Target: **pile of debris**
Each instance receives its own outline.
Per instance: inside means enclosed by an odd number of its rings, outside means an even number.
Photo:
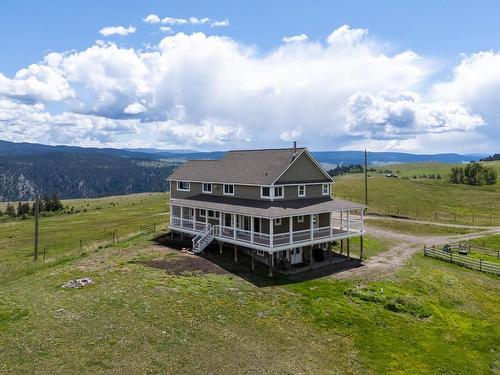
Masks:
[[[82,278],[68,281],[62,285],[62,288],[76,288],[78,289],[85,286],[89,285],[93,283],[93,281],[91,278],[85,277],[86,278]]]

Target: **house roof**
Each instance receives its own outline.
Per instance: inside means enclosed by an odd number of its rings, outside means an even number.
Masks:
[[[281,149],[239,150],[227,152],[221,160],[191,160],[187,161],[179,167],[169,176],[169,180],[176,180],[199,181],[219,183],[231,183],[265,185],[272,185],[280,176],[306,149],[297,147],[295,157],[293,148],[285,148]],[[330,180],[325,178],[325,182]]]
[[[312,214],[345,210],[362,209],[366,207],[364,205],[338,199],[324,198],[315,198],[299,200],[265,201],[225,197],[206,195],[199,195],[188,198],[178,199],[171,198],[171,204],[195,208],[235,213],[245,215],[272,218]]]

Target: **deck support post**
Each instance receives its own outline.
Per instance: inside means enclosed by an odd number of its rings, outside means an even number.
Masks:
[[[273,269],[274,257],[272,252],[269,252],[268,254],[268,258],[269,270],[268,277],[273,277]]]
[[[360,263],[363,259],[363,236],[360,236]]]
[[[234,263],[238,263],[237,249],[237,245],[235,243],[234,245]]]
[[[171,228],[170,233],[170,239],[172,242],[173,238],[173,231]]]
[[[289,249],[287,250],[288,264],[288,270],[291,271],[291,249]]]
[[[223,246],[223,242],[221,241],[219,241],[219,253],[222,254]]]
[[[347,238],[347,259],[350,260],[350,238]]]
[[[254,262],[254,256],[255,250],[253,249],[251,249],[251,270],[254,271],[255,271]]]
[[[343,253],[343,243],[344,245],[343,239],[340,239],[340,255],[344,254]]]
[[[310,245],[310,253],[309,251],[310,259],[310,265],[314,264],[313,263],[313,245]]]

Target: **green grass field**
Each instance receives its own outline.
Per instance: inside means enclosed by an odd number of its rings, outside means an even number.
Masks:
[[[347,280],[339,281],[329,277],[299,282],[277,277],[271,281],[260,273],[242,278],[241,268],[233,272],[200,271],[185,260],[193,258],[155,245],[150,235],[133,235],[145,223],[166,221],[167,194],[144,194],[131,196],[71,202],[76,207],[86,207],[88,212],[43,218],[41,224],[45,231],[44,244],[57,244],[44,263],[32,266],[31,247],[5,246],[8,233],[17,233],[16,240],[30,235],[33,221],[19,221],[0,224],[0,374],[35,373],[39,374],[206,373],[228,374],[241,373],[388,374],[486,374],[500,371],[498,348],[500,331],[500,285],[498,277],[466,269],[418,254],[399,272],[380,281]],[[367,237],[365,244],[368,256],[387,250],[394,241]],[[109,243],[109,233],[118,229],[120,242],[104,247],[90,246],[81,254],[78,248],[79,237],[102,244]],[[63,282],[79,277],[91,277],[95,283],[79,290],[61,289]],[[182,272],[166,272],[180,265],[185,264]]]
[[[0,223],[0,283],[31,272],[36,268],[41,267],[76,257],[80,252],[80,240],[85,250],[90,247],[111,242],[114,230],[116,238],[125,237],[140,230],[140,227],[150,223],[166,223],[168,219],[168,195],[163,193],[150,193],[124,196],[63,201],[64,204],[81,211],[76,214],[64,214],[40,218],[39,230],[40,236],[39,244],[40,254],[45,247],[47,256],[45,265],[32,263],[34,236],[34,219]]]
[[[472,228],[435,225],[424,223],[415,223],[415,222],[399,220],[400,221],[390,220],[385,220],[377,218],[371,219],[369,216],[366,220],[366,225],[370,227],[383,229],[396,232],[424,236],[440,236],[464,234],[476,232],[480,232],[482,230]]]
[[[481,225],[500,225],[500,184],[489,186],[474,186],[449,184],[444,180],[388,178],[375,172],[371,172],[368,180],[369,188],[369,197],[368,204],[370,212],[408,217],[432,221]],[[333,193],[335,197],[361,202],[364,202],[364,178],[362,174],[353,174],[337,177],[333,189]],[[416,164],[409,164],[389,165],[384,167],[395,171],[399,170],[401,174],[409,176],[419,173],[442,173],[444,169],[451,169],[451,165],[436,163],[420,163]],[[491,165],[500,171],[500,162],[490,162],[485,164]]]

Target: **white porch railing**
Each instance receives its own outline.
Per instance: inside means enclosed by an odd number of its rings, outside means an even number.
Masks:
[[[265,246],[276,247],[288,245],[293,245],[316,240],[331,238],[333,241],[336,237],[340,237],[351,234],[356,234],[361,232],[361,220],[350,217],[348,228],[343,226],[322,227],[298,231],[279,233],[273,235],[271,245],[271,235],[258,232],[253,232],[253,236],[251,231],[238,228],[217,225],[213,225],[213,232],[214,236],[254,244]],[[206,227],[207,223],[185,219],[181,219],[177,217],[171,217],[171,227],[191,230],[195,232],[200,232]]]

